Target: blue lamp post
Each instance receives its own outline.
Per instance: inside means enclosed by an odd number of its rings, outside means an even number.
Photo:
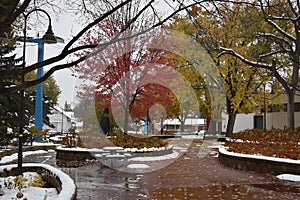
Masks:
[[[43,131],[43,81],[36,86],[36,95],[35,114],[35,127],[36,125],[39,129],[39,131]],[[26,40],[27,42],[36,43],[38,44],[38,62],[42,62],[44,59],[44,46],[45,42],[43,38],[27,38]],[[41,78],[43,75],[43,67],[41,67],[37,69],[37,79]],[[56,41],[62,43],[65,41],[62,38],[55,36]]]
[[[26,47],[27,37],[26,39],[27,23],[27,19],[29,15],[33,12],[37,12],[39,11],[44,13],[47,15],[49,22],[48,28],[45,34],[42,39],[44,43],[57,43],[57,41],[53,33],[51,23],[51,19],[49,14],[45,11],[41,9],[34,9],[30,11],[27,14],[23,13],[24,18],[24,22],[23,41],[23,54],[22,65],[22,69],[25,69],[25,65]],[[20,123],[19,128],[19,133],[18,140],[19,138],[18,147],[19,147],[18,152],[18,174],[22,174],[23,150],[22,145],[22,141],[24,130],[24,112],[25,108],[24,97],[24,90],[23,88],[20,92],[20,104],[19,119]],[[24,74],[23,72],[21,79],[22,77],[22,84],[24,81]]]
[[[35,127],[36,125],[39,129],[39,131],[42,131],[43,127],[43,81],[36,86],[36,95],[35,114]],[[44,43],[42,39],[43,38],[35,38],[37,39],[32,39],[28,41],[30,42],[37,43],[38,45],[38,62],[40,62],[44,60]],[[37,69],[37,79],[41,78],[43,75],[43,67],[41,67]]]

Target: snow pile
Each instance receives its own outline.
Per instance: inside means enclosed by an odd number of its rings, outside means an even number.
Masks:
[[[105,151],[103,149],[95,148],[90,148],[74,147],[70,147],[72,148],[60,146],[56,148],[57,150],[70,151],[86,152],[101,152]]]
[[[11,162],[18,159],[18,153],[14,153],[16,154],[13,154],[9,156],[4,156],[2,159],[1,157],[0,164],[3,164]],[[27,151],[23,152],[23,156],[25,156],[23,157],[35,154],[41,154],[48,153],[47,151],[43,150],[38,150],[36,151]]]
[[[144,164],[131,164],[127,166],[127,168],[136,169],[143,169],[148,168],[151,166]]]
[[[157,161],[171,159],[177,158],[179,154],[178,152],[173,152],[173,153],[161,156],[147,157],[136,157],[128,159],[128,161]]]
[[[230,152],[226,150],[226,147],[222,146],[219,148],[219,152],[223,154],[233,156],[247,158],[260,159],[272,161],[278,162],[289,163],[296,164],[300,164],[300,160],[296,160],[284,158],[271,157],[267,156],[257,155],[241,154],[241,153]]]
[[[33,142],[32,146],[58,146],[61,144],[57,144],[50,142]]]
[[[154,147],[148,148],[145,147],[140,149],[136,148],[126,148],[123,150],[130,152],[150,152],[164,150],[171,148],[172,148],[172,145],[168,145],[167,147],[162,147],[158,148]]]
[[[287,180],[289,181],[300,182],[300,175],[286,174],[283,174],[276,176],[278,179]]]
[[[89,152],[102,152],[111,148],[120,148],[115,150],[119,150],[123,149],[124,151],[131,152],[149,152],[165,150],[172,148],[174,147],[171,145],[166,146],[168,147],[162,147],[158,148],[154,147],[148,148],[145,147],[140,149],[136,148],[124,148],[115,146],[111,147],[104,147],[103,149],[97,148],[91,148],[73,147],[71,148],[60,146],[56,148],[57,150],[72,151]]]

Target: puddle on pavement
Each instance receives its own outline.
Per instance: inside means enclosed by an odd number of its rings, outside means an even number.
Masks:
[[[77,200],[93,199],[142,199],[140,200],[148,199],[145,190],[141,189],[139,185],[139,181],[144,175],[128,174],[124,173],[104,167],[94,166],[86,166],[80,168],[69,170],[69,172],[73,177],[78,188]],[[68,171],[66,168],[65,171]]]

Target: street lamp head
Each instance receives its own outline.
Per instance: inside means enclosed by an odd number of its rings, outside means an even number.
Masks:
[[[57,39],[56,38],[54,35],[51,24],[49,24],[47,32],[45,34],[42,38],[43,42],[45,43],[52,44],[57,43]]]

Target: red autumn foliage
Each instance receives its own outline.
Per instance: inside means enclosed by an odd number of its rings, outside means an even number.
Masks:
[[[153,116],[158,113],[149,113],[151,109],[154,105],[159,105],[165,109],[163,110],[158,110],[158,108],[153,112],[158,112],[160,113],[160,117],[167,118],[167,116],[171,116],[174,114],[172,108],[169,106],[175,103],[176,101],[176,96],[167,88],[161,85],[155,84],[148,84],[146,85],[145,85],[143,90],[142,90],[140,95],[136,97],[135,101],[130,107],[130,113],[133,118],[143,119],[146,116],[150,117],[149,116],[149,115]],[[152,119],[148,119],[149,122]]]
[[[120,113],[125,113],[125,124],[128,124],[129,113],[134,117],[143,119],[151,106],[156,104],[165,105],[169,105],[176,101],[173,95],[169,95],[172,90],[177,87],[175,82],[178,78],[178,74],[174,68],[164,56],[164,51],[159,49],[151,48],[158,42],[164,39],[163,35],[158,31],[136,37],[130,37],[135,34],[133,27],[124,32],[121,36],[117,34],[122,26],[123,22],[117,19],[108,19],[99,24],[98,29],[88,33],[82,42],[88,44],[93,44],[100,41],[108,41],[112,38],[116,37],[121,38],[127,37],[128,39],[117,42],[102,50],[100,46],[97,52],[89,52],[92,56],[86,60],[83,64],[76,66],[76,70],[80,78],[84,80],[79,95],[84,96],[94,96],[97,107],[100,111],[105,108],[110,108],[117,116]],[[169,111],[165,113],[172,115]]]
[[[192,10],[192,14],[195,16],[199,15],[198,14],[199,9],[200,11],[200,7],[196,5],[193,5],[191,6]]]

